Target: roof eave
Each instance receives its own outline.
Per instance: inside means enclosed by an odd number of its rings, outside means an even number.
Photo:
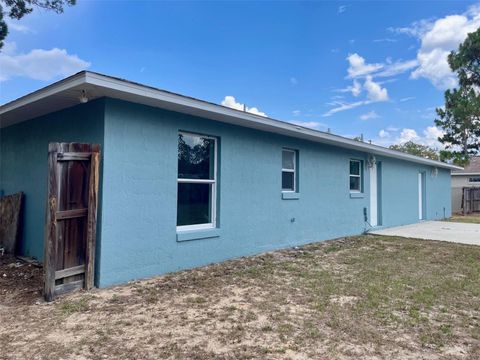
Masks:
[[[400,152],[379,146],[365,143],[281,121],[233,109],[216,104],[192,98],[101,74],[83,71],[4,105],[0,106],[0,115],[66,90],[83,85],[91,85],[121,94],[127,94],[123,97],[130,97],[137,100],[142,99],[149,99],[156,102],[158,107],[163,107],[190,114],[211,118],[215,120],[279,134],[364,152],[376,155],[399,159],[436,167],[445,168],[453,170],[464,170],[461,167]]]

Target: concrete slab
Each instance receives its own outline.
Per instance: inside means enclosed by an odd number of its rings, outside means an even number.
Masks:
[[[458,223],[452,222],[428,221],[409,225],[369,231],[369,233],[378,235],[391,236],[397,236],[430,240],[436,240],[467,244],[476,245],[480,245],[480,224]]]

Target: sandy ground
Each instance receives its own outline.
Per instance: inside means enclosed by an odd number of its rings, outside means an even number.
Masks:
[[[410,239],[363,236],[337,240],[246,258],[115,287],[68,295],[48,304],[38,296],[39,276],[35,269],[29,283],[1,282],[0,303],[0,359],[480,359],[480,247]],[[0,272],[8,270],[12,278],[16,277],[15,269],[25,277],[28,272],[3,260]]]

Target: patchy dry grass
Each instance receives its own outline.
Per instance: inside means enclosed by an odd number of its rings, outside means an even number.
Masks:
[[[480,224],[480,213],[471,213],[473,214],[465,215],[457,214],[453,215],[450,219],[447,219],[447,221],[456,222],[469,223]]]
[[[400,238],[362,236],[327,242],[241,259],[112,288],[70,295],[51,304],[16,305],[12,303],[0,307],[0,358],[5,359],[316,359],[328,358],[341,359],[480,359],[480,247]]]

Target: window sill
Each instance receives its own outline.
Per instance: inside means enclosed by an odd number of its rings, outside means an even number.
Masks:
[[[285,200],[298,200],[300,198],[300,194],[296,192],[282,192],[282,199]]]
[[[177,231],[177,237],[176,241],[179,242],[207,239],[216,238],[220,237],[220,229],[216,228],[211,228],[213,229],[190,230],[184,231]]]
[[[357,192],[351,192],[350,194],[350,198],[364,198],[364,193],[359,193],[361,192],[355,193]]]

